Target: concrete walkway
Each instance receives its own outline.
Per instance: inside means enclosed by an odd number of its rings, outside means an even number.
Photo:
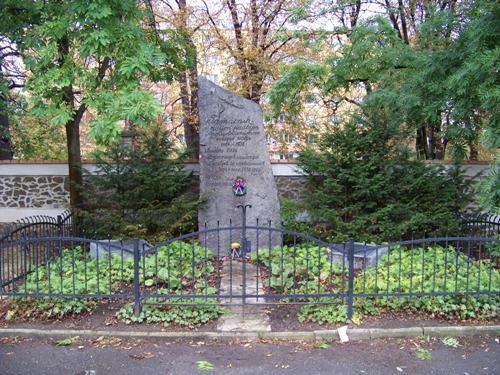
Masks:
[[[230,298],[224,299],[220,302],[229,312],[218,319],[217,330],[221,332],[267,332],[271,331],[270,321],[269,316],[264,307],[265,299],[253,297],[245,298],[246,305],[242,305],[243,297]],[[223,262],[220,291],[220,295],[234,295],[238,296],[247,295],[260,295],[264,294],[262,279],[258,273],[258,267],[250,263],[237,259],[226,258]]]

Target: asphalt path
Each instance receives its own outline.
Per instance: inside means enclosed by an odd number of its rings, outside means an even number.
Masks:
[[[0,375],[11,375],[47,374],[54,375],[107,375],[190,374],[288,374],[292,375],[339,374],[371,374],[375,375],[406,374],[448,374],[477,375],[500,374],[500,337],[484,336],[480,337],[457,338],[457,342],[450,340],[445,344],[440,338],[398,339],[383,339],[345,343],[325,342],[321,345],[304,342],[231,342],[219,343],[199,341],[170,341],[166,340],[103,338],[94,339],[74,338],[64,342],[59,338],[44,338],[6,337],[0,338]],[[198,368],[205,366],[205,370]]]

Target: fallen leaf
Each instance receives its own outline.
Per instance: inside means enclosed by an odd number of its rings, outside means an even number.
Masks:
[[[150,352],[144,352],[141,354],[130,354],[129,357],[140,360],[144,359],[153,358],[154,356],[154,354]]]
[[[203,360],[201,360],[196,362],[198,369],[202,371],[206,371],[209,372],[214,370],[214,365],[210,362]]]

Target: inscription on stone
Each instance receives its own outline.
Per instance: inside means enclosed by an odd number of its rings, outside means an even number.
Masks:
[[[219,221],[219,226],[229,226],[229,221],[236,226],[241,226],[241,211],[235,207],[239,204],[249,204],[253,206],[247,212],[247,225],[254,226],[259,218],[259,225],[266,225],[279,226],[279,205],[277,189],[273,176],[264,134],[262,111],[256,103],[236,95],[201,77],[199,81],[200,144],[200,192],[207,200],[207,206],[199,212],[199,225],[201,230],[205,225],[212,229]],[[231,241],[239,241],[241,233],[233,231],[202,236],[201,240],[214,250],[225,251]],[[247,181],[248,193],[240,198],[232,194],[232,184],[239,175]],[[261,246],[279,245],[281,240],[277,232],[260,232]],[[251,229],[247,231],[247,239],[250,240],[252,249],[257,247],[257,232]]]

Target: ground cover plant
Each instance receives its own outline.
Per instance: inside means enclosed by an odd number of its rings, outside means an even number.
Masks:
[[[267,277],[264,281],[264,285],[276,292],[285,294],[322,293],[328,290],[332,290],[341,291],[342,283],[341,274],[342,266],[337,263],[332,262],[326,247],[310,244],[312,245],[280,246],[269,249],[261,249],[251,254],[250,258],[252,262],[258,262],[267,268]]]
[[[354,321],[358,322],[365,316],[372,315],[376,316],[386,311],[400,312],[409,311],[447,319],[488,319],[497,317],[500,304],[500,295],[465,294],[469,292],[500,292],[500,272],[497,267],[497,246],[487,245],[480,260],[451,246],[434,246],[407,248],[393,246],[388,254],[381,256],[376,266],[368,266],[363,270],[357,270],[354,279],[354,294],[366,294],[371,296],[354,298]],[[347,293],[348,270],[339,264],[334,264],[326,249],[312,246],[297,245],[296,247],[275,247],[269,251],[263,250],[259,251],[258,260],[266,271],[261,273],[265,276],[264,284],[273,292],[287,294],[320,293]],[[347,318],[347,307],[341,296],[329,298],[322,297],[310,298],[296,296],[295,299],[311,302],[302,307],[298,317],[300,321],[312,321],[320,324],[345,322]],[[376,296],[385,293],[411,293],[448,292],[457,294],[451,295],[421,296]],[[252,261],[257,261],[257,253],[251,255]]]
[[[131,295],[134,277],[134,261],[132,257],[123,257],[114,253],[109,255],[102,251],[98,258],[93,256],[81,245],[62,250],[60,255],[33,269],[17,287],[18,292],[27,293],[28,297],[15,297],[6,316],[7,320],[14,317],[31,318],[61,318],[94,310],[103,294],[121,295],[126,297]],[[217,291],[213,286],[216,260],[209,250],[194,243],[185,243],[176,241],[160,247],[156,251],[142,257],[139,262],[139,282],[143,293],[154,294],[155,298],[147,298],[143,301],[145,305],[139,317],[133,316],[131,304],[127,304],[118,312],[117,317],[124,322],[175,323],[181,325],[193,326],[205,323],[219,316],[223,311],[216,306],[210,305],[205,301],[205,305],[191,307],[179,306],[190,302],[184,299],[170,298],[168,307],[160,296],[165,295],[171,297],[188,293],[204,294],[209,299]],[[32,293],[47,294],[75,295],[83,298],[30,297]]]

